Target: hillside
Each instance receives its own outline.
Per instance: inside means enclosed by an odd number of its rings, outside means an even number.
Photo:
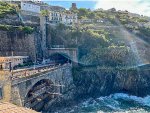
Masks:
[[[96,65],[119,66],[135,66],[147,63],[149,63],[150,59],[148,58],[150,51],[149,53],[150,33],[150,26],[148,26],[150,22],[149,18],[147,17],[141,16],[139,15],[135,17],[135,14],[130,13],[126,11],[117,11],[113,9],[109,10],[101,10],[91,11],[87,9],[80,8],[80,9],[74,11],[74,12],[78,13],[78,16],[80,23],[78,26],[71,27],[65,27],[64,25],[60,25],[55,28],[57,29],[52,29],[49,31],[53,31],[50,34],[52,38],[53,43],[57,45],[59,44],[62,45],[64,44],[67,47],[78,47],[79,51],[80,58],[81,64],[92,65]],[[91,21],[85,21],[85,22],[82,20],[93,20]]]
[[[116,11],[114,8],[109,10],[105,10],[99,9],[92,11],[88,9],[81,8],[76,10],[71,11],[78,14],[78,21],[79,21],[78,25],[70,26],[66,26],[62,24],[57,25],[56,27],[52,27],[51,25],[47,25],[47,45],[49,49],[54,45],[64,45],[65,47],[78,48],[79,52],[79,60],[81,64],[86,65],[114,66],[136,66],[145,64],[149,64],[150,60],[149,56],[150,54],[150,45],[149,47],[150,39],[150,18],[144,16],[131,13],[127,11]],[[22,21],[18,15],[19,9],[18,7],[7,3],[0,2],[0,18],[1,16],[0,25],[0,30],[10,33],[13,32],[22,33],[21,37],[28,36],[25,34],[32,34],[38,36],[37,43],[40,44],[40,34],[37,29],[40,27],[39,24],[34,24],[36,18],[39,22],[39,17],[33,17],[22,15]],[[30,20],[30,24],[27,24],[29,18]],[[29,45],[23,44],[24,47]],[[1,51],[3,51],[3,47],[1,47]],[[21,42],[24,43],[23,39]],[[36,47],[37,49],[40,47]],[[12,45],[7,45],[10,46]]]

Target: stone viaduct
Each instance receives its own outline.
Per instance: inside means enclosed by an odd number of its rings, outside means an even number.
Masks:
[[[38,110],[44,106],[45,102],[45,100],[51,100],[60,96],[64,94],[64,92],[66,92],[73,86],[72,71],[72,65],[70,64],[65,64],[62,66],[60,66],[49,69],[51,70],[46,70],[42,72],[33,74],[33,75],[25,77],[21,77],[16,79],[8,79],[10,78],[8,76],[3,78],[4,79],[8,78],[6,81],[5,79],[5,84],[3,84],[2,90],[3,94],[2,92],[3,97],[0,101],[8,101],[15,104],[20,106],[24,106]],[[48,69],[47,67],[46,69]],[[8,73],[6,74],[8,75]],[[2,77],[0,78],[2,79]]]

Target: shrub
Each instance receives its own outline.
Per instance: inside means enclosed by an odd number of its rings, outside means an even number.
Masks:
[[[14,6],[9,4],[5,2],[0,2],[0,18],[3,18],[5,15],[10,14],[16,14],[16,10]]]
[[[31,34],[34,30],[35,29],[29,26],[24,26],[26,27],[21,26],[15,27],[11,25],[1,25],[0,23],[0,30],[7,31],[15,31],[15,30],[24,32],[28,34]]]
[[[26,26],[21,29],[26,33],[29,34],[31,34],[34,30],[35,29],[29,26]]]

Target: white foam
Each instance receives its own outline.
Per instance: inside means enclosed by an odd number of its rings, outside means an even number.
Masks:
[[[143,105],[148,106],[150,107],[150,96],[143,97],[145,98],[135,96],[122,93],[117,93],[109,96],[115,99],[118,99],[131,100],[135,101]]]
[[[148,113],[146,109],[145,111],[145,107],[150,107],[150,96],[148,96],[144,97],[144,98],[131,95],[123,93],[114,93],[116,94],[112,94],[109,96],[100,97],[96,99],[91,98],[87,100],[82,103],[81,103],[76,106],[78,108],[75,110],[76,112],[76,110],[80,112],[81,112],[81,111],[90,113],[88,110],[94,111],[92,112],[91,113],[105,113],[105,111],[108,107],[108,110],[113,110],[110,112],[121,113]],[[119,100],[131,101],[135,102],[135,107],[131,106],[131,108],[129,103],[129,106],[126,107],[128,108],[124,108],[126,105],[124,106],[122,102],[122,101]],[[70,113],[75,111],[73,111],[72,112],[72,109]],[[75,108],[76,107],[72,108],[75,109]],[[137,108],[136,106],[137,103]]]

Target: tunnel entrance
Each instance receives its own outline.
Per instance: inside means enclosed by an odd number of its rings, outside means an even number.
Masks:
[[[55,64],[60,64],[71,63],[70,57],[68,55],[57,53],[53,54],[50,56],[50,59],[51,61],[57,63]]]
[[[30,90],[27,95],[25,99],[25,105],[23,106],[30,108],[34,109],[34,110],[38,111],[42,110],[45,104],[55,98],[59,96],[60,96],[60,87],[59,87],[51,81],[47,79],[44,79],[40,81],[35,84]]]

